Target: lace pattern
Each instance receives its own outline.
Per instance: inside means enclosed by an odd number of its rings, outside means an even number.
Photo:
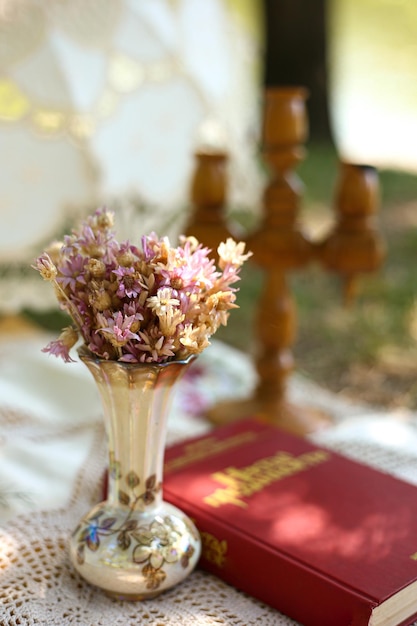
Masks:
[[[155,599],[139,603],[119,602],[87,584],[71,568],[68,553],[68,540],[79,519],[100,498],[101,480],[107,460],[106,438],[91,389],[82,367],[63,365],[37,353],[43,339],[24,344],[2,344],[0,352],[0,416],[1,476],[15,478],[10,490],[27,491],[29,502],[10,499],[8,509],[0,504],[0,515],[3,521],[0,533],[0,624],[6,626],[38,625],[115,626],[220,626],[295,626],[294,621],[207,573],[197,569],[185,582]],[[297,376],[292,382],[290,392],[292,399],[326,407],[335,417],[335,427],[312,437],[317,442],[417,484],[417,415],[385,415],[373,409],[347,404]],[[197,362],[198,367],[189,378],[183,379],[170,417],[169,442],[177,441],[206,431],[209,427],[197,413],[227,394],[244,396],[256,381],[251,363],[238,352],[218,342],[213,342]],[[69,465],[66,474],[55,464],[60,491],[56,491],[56,480],[45,456],[45,450],[51,451],[59,444],[60,465]],[[25,387],[26,378],[37,369],[37,381],[32,388]],[[16,354],[23,361],[19,369],[22,378],[16,380]],[[82,394],[82,401],[65,402],[77,392]],[[16,393],[20,383],[20,398]]]

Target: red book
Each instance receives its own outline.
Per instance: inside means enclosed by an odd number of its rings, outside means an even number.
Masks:
[[[254,420],[245,420],[228,426],[217,428],[207,435],[167,448],[165,459],[164,498],[182,509],[194,519],[201,533],[204,547],[200,565],[237,588],[259,599],[306,626],[395,626],[411,624],[417,616],[417,487],[329,450]]]

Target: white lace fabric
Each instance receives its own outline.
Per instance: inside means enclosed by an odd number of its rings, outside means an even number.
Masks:
[[[140,624],[146,626],[252,626],[290,626],[294,621],[198,568],[182,584],[154,599],[142,602],[123,602],[112,599],[80,578],[69,563],[68,539],[80,518],[100,498],[101,482],[106,463],[106,441],[94,382],[82,364],[65,365],[39,352],[45,338],[30,340],[1,342],[0,347],[0,505],[0,624],[5,626],[30,625],[128,626]],[[417,484],[417,415],[386,414],[345,402],[299,378],[294,378],[289,389],[292,399],[327,409],[334,416],[335,426],[313,437],[316,441]],[[215,341],[196,362],[197,367],[191,378],[181,380],[169,420],[168,442],[173,442],[208,431],[210,427],[197,413],[221,398],[249,394],[256,379],[250,360],[224,344]]]

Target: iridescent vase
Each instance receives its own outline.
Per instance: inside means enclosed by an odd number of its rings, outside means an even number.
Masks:
[[[129,600],[140,600],[153,597],[181,582],[194,569],[201,552],[200,537],[193,523],[182,511],[162,499],[163,467],[168,411],[171,404],[173,387],[191,364],[193,357],[160,364],[154,363],[135,364],[99,359],[83,347],[79,351],[79,355],[92,374],[100,392],[108,441],[109,461],[107,499],[94,507],[80,522],[71,537],[70,554],[74,567],[84,579],[114,597]]]

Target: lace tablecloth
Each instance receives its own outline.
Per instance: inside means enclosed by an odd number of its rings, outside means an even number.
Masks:
[[[46,339],[36,337],[18,341],[0,341],[0,622],[1,626],[34,625],[126,626],[140,624],[146,626],[210,626],[291,625],[295,622],[208,574],[197,569],[184,583],[155,599],[140,603],[124,603],[109,598],[102,592],[89,586],[72,570],[67,553],[68,538],[79,519],[99,497],[99,485],[106,459],[105,441],[98,397],[91,375],[81,363],[66,365],[39,352]],[[315,441],[417,484],[417,415],[408,413],[387,414],[347,402],[318,388],[310,382],[295,376],[290,383],[290,399],[323,409],[333,414],[334,426],[314,436]],[[198,360],[180,384],[169,421],[168,443],[208,431],[210,426],[201,416],[206,408],[220,399],[249,395],[256,380],[251,361],[225,344],[214,342]]]

